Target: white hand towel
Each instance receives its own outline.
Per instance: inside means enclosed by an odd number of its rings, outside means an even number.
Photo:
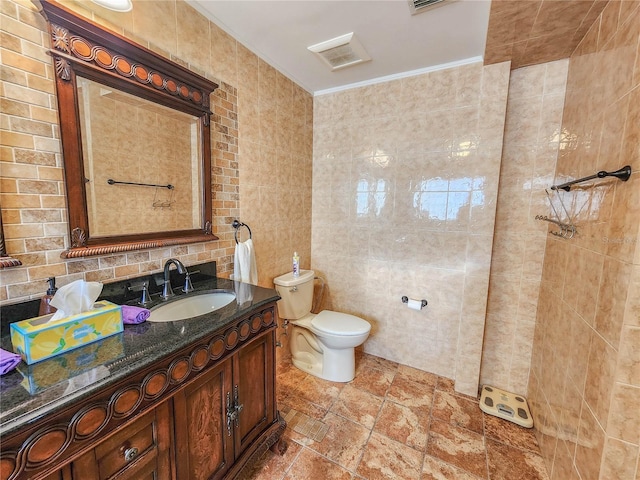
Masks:
[[[234,263],[234,280],[242,282],[256,285],[258,281],[258,277],[257,266],[255,256],[255,252],[252,240],[249,239],[244,242],[237,243],[235,248]]]

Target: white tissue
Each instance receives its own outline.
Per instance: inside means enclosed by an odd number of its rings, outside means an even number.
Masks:
[[[103,284],[98,282],[86,282],[83,280],[77,280],[67,285],[60,287],[56,292],[50,303],[57,310],[49,321],[53,321],[73,315],[92,310],[95,302],[99,296],[103,288]]]
[[[409,299],[408,300],[407,304],[408,308],[419,311],[422,309],[422,300]]]

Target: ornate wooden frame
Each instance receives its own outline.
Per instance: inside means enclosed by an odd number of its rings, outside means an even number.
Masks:
[[[70,248],[61,254],[64,259],[213,240],[218,239],[212,232],[212,194],[211,171],[210,95],[217,88],[217,84],[89,20],[78,16],[73,12],[52,0],[38,0],[41,12],[48,21],[52,47],[51,52],[55,69],[62,147],[64,159],[70,241]],[[92,237],[90,233],[86,197],[76,75],[80,76],[145,99],[200,118],[203,177],[202,186],[202,227],[198,229],[137,234],[133,233],[117,237]]]
[[[8,268],[23,265],[20,261],[11,257],[7,254],[3,230],[2,215],[0,210],[0,269]]]

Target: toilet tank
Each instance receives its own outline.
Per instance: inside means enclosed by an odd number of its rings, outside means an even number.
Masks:
[[[281,318],[291,320],[296,320],[302,318],[311,312],[313,297],[315,272],[311,270],[301,270],[299,277],[294,277],[292,272],[279,276],[274,279],[275,288],[282,298],[278,302],[278,313]]]

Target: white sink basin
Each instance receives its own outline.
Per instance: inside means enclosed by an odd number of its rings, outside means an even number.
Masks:
[[[147,320],[151,322],[167,322],[180,320],[195,317],[209,313],[219,309],[233,302],[236,298],[235,294],[227,291],[212,292],[194,295],[151,308],[151,315]]]

